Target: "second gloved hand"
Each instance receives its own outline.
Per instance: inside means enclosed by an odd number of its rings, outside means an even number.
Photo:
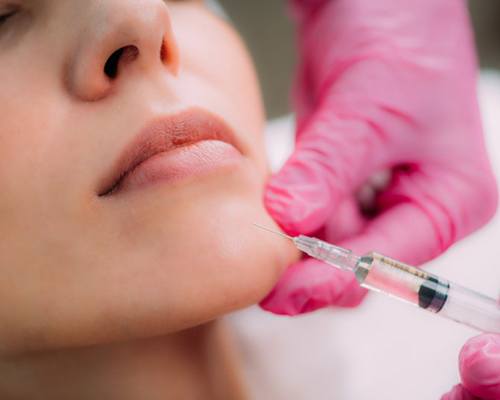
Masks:
[[[500,335],[485,334],[470,339],[463,348],[459,357],[460,367],[460,372],[462,379],[462,384],[456,386],[447,394],[443,396],[441,400],[496,400],[500,399]]]
[[[351,0],[319,1],[296,0],[301,64],[295,91],[298,131],[295,151],[282,170],[270,180],[265,197],[266,206],[273,217],[288,233],[313,235],[361,253],[374,250],[412,264],[418,265],[437,256],[454,243],[486,223],[496,210],[497,198],[496,186],[485,149],[476,95],[476,66],[474,46],[465,2],[454,0]],[[352,306],[359,304],[365,292],[356,283],[353,276],[309,259],[290,267],[274,290],[260,305],[276,313],[292,315],[329,305]],[[392,179],[388,186],[375,196],[371,216],[363,215],[358,208],[358,191],[376,171],[392,171]]]

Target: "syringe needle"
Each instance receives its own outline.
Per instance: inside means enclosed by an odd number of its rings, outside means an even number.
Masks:
[[[424,271],[374,252],[368,253],[362,256],[358,256],[348,249],[337,246],[313,237],[302,235],[292,237],[275,230],[254,223],[253,225],[263,230],[293,241],[297,248],[311,257],[341,269],[353,272],[357,281],[362,287],[395,297],[424,309],[485,332],[500,333],[500,303],[491,298]]]
[[[290,236],[280,232],[267,228],[256,223],[253,223],[253,225],[261,229],[274,234],[293,241],[294,239],[294,238]]]

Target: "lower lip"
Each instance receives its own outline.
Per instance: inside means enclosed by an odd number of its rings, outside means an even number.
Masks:
[[[190,177],[198,177],[228,166],[232,166],[242,160],[242,154],[234,147],[230,144],[216,140],[205,140],[193,144],[155,155],[143,162],[127,175],[125,176],[118,189],[120,191],[137,189],[160,183],[176,183]]]

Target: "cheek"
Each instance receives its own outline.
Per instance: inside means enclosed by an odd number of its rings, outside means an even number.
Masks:
[[[255,222],[272,227],[277,227],[263,208],[261,200],[261,181],[251,168],[213,181],[204,190],[204,185],[186,188],[187,193],[176,195],[169,206],[164,206],[168,197],[157,195],[144,211],[138,213],[139,218],[132,218],[132,224],[120,229],[126,235],[133,232],[126,240],[122,238],[124,259],[128,261],[140,257],[127,268],[122,262],[115,280],[123,282],[123,270],[135,271],[129,287],[145,289],[139,296],[148,304],[169,306],[158,314],[152,313],[137,326],[153,331],[162,331],[161,323],[169,316],[170,331],[185,328],[183,324],[194,325],[259,301],[269,292],[286,266],[293,261],[296,254],[287,241],[270,241],[253,226]],[[130,316],[131,310],[130,306],[122,308],[127,303],[117,296],[114,313]],[[117,293],[131,293],[118,287]],[[116,220],[124,215],[120,211]],[[201,200],[192,202],[193,197]],[[102,300],[103,305],[110,302]],[[124,205],[129,209],[131,204]]]
[[[43,97],[43,91],[36,87],[30,90],[26,86],[35,82],[25,76],[22,80],[16,76],[12,81],[3,83],[0,95],[0,102],[2,106],[0,112],[0,184],[2,188],[2,195],[0,203],[6,205],[9,201],[18,202],[16,198],[12,199],[12,196],[21,197],[30,190],[33,197],[33,187],[37,185],[47,185],[47,158],[45,158],[47,148],[47,144],[53,144],[49,133],[55,130],[49,123],[54,119],[46,117],[50,114],[45,105],[51,101],[48,93],[45,99],[40,101]]]
[[[236,128],[240,131],[249,149],[252,157],[257,163],[262,172],[266,171],[266,163],[262,133],[264,128],[265,118],[262,100],[258,81],[252,61],[241,39],[231,26],[199,7],[186,10],[180,6],[179,10],[173,9],[173,22],[175,34],[181,54],[181,73],[193,86],[192,90],[184,90],[191,95],[186,101],[193,101],[192,93],[206,94],[207,98],[202,99],[205,103],[209,97],[211,106],[218,111]]]

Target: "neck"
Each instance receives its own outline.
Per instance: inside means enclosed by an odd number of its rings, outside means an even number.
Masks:
[[[241,382],[237,369],[237,358],[228,333],[220,323],[216,322],[163,337],[112,345],[43,353],[4,360],[0,359],[0,399],[14,399],[49,398],[55,400],[72,398],[80,400],[105,398],[110,400],[119,399],[193,399],[220,400],[229,399],[234,400],[245,399]]]

